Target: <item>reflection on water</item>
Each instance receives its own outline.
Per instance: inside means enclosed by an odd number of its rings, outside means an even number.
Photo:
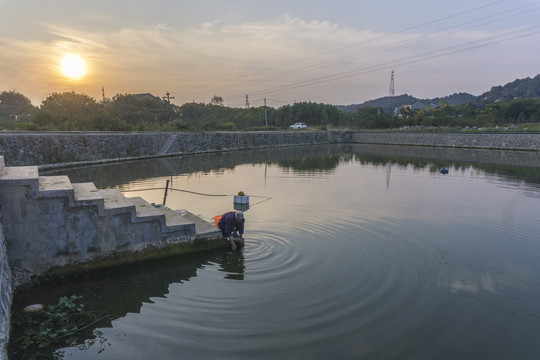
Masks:
[[[81,303],[85,303],[85,311],[99,320],[91,328],[83,329],[77,334],[78,346],[83,349],[87,350],[88,339],[108,340],[101,335],[97,336],[94,330],[98,328],[112,328],[114,320],[123,318],[128,314],[140,314],[144,304],[153,304],[157,298],[166,298],[171,284],[181,284],[196,276],[198,271],[208,266],[218,265],[224,279],[242,280],[245,267],[242,253],[222,252],[205,253],[188,255],[180,258],[168,258],[157,261],[126,265],[110,270],[103,270],[83,273],[72,276],[63,282],[44,283],[29,290],[18,294],[12,310],[14,314],[14,324],[18,323],[17,316],[25,316],[22,311],[24,305],[38,301],[43,304],[52,305],[57,303],[59,297],[74,294],[82,297]],[[20,351],[10,354],[13,359],[31,358],[31,354],[35,356],[33,348],[28,354]],[[15,328],[11,338],[17,339],[25,329]],[[65,346],[65,339],[60,339],[55,345],[59,348]],[[51,354],[46,354],[41,358],[46,359],[50,358]]]
[[[90,166],[80,168],[39,171],[44,175],[68,175],[73,182],[94,182],[98,188],[119,187],[137,180],[155,177],[165,177],[182,174],[209,173],[223,174],[241,164],[258,164],[277,165],[285,171],[304,173],[316,173],[333,172],[340,162],[358,161],[364,164],[409,166],[420,169],[428,168],[433,172],[439,172],[441,168],[452,166],[453,170],[462,171],[470,167],[487,173],[530,182],[536,185],[540,184],[540,176],[537,170],[540,166],[540,158],[537,152],[470,149],[459,149],[381,145],[341,145],[262,149],[242,151],[183,156]]]
[[[241,252],[221,251],[167,259],[85,274],[53,285],[48,284],[20,293],[14,301],[14,317],[29,303],[55,304],[61,295],[80,295],[100,321],[78,332],[77,344],[57,343],[55,349],[62,349],[65,359],[203,359],[216,358],[239,359],[301,359],[328,358],[351,359],[475,359],[538,358],[540,351],[537,335],[540,331],[540,238],[540,167],[531,165],[530,153],[524,153],[519,165],[509,165],[506,160],[519,158],[519,154],[399,147],[341,145],[248,151],[155,160],[60,171],[75,181],[96,181],[98,187],[119,187],[126,195],[141,196],[151,202],[162,202],[164,182],[171,179],[173,188],[184,190],[169,193],[166,204],[172,208],[185,208],[208,219],[234,207],[232,196],[241,190],[250,196],[250,207],[246,211],[246,246]],[[447,175],[439,173],[441,168],[450,169]]]

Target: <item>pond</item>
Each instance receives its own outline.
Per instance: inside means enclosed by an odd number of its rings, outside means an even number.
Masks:
[[[24,306],[36,303],[57,304],[60,298],[76,295],[76,302],[94,316],[58,340],[25,350],[10,346],[11,359],[51,358],[53,351],[61,359],[339,359],[540,359],[540,167],[529,166],[538,154],[471,150],[455,150],[357,145],[269,149],[160,159],[49,172],[68,175],[73,182],[93,181],[99,188],[116,187],[129,196],[140,196],[150,202],[162,203],[166,179],[172,182],[165,204],[174,209],[186,209],[210,221],[213,216],[234,208],[232,196],[243,190],[250,198],[250,207],[246,212],[246,247],[241,251],[222,250],[143,263],[79,275],[41,285],[18,294],[13,305],[13,319],[19,317]],[[21,338],[26,330],[14,320],[13,339]]]

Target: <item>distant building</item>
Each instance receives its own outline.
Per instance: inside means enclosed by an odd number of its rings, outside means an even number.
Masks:
[[[410,105],[403,105],[395,108],[394,111],[394,116],[396,116],[400,118],[402,118],[401,110],[403,109],[407,109],[411,111],[420,110],[429,111],[434,109],[438,106],[437,105],[432,103],[426,104],[420,101],[418,101]]]
[[[156,96],[155,96],[150,93],[142,93],[138,94],[133,94],[133,96],[139,100],[141,99],[148,98],[156,98]]]

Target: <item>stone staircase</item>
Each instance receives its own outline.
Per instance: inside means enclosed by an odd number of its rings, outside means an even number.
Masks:
[[[67,176],[39,176],[37,166],[4,167],[4,158],[0,155],[0,200],[2,219],[8,242],[8,252],[13,270],[25,278],[46,273],[52,268],[93,264],[97,266],[106,266],[199,250],[203,248],[217,247],[222,243],[220,231],[212,224],[185,210],[172,210],[166,207],[152,205],[140,197],[127,197],[115,189],[97,189],[93,183],[72,183]]]

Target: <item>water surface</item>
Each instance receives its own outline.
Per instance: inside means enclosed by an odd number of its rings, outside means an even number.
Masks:
[[[171,180],[173,189],[167,197],[167,205],[174,209],[184,208],[210,221],[213,216],[233,208],[232,196],[240,190],[251,196],[250,209],[246,211],[246,246],[241,252],[221,251],[167,259],[87,274],[65,282],[44,285],[20,294],[15,300],[13,313],[32,302],[56,303],[59,296],[77,294],[95,311],[107,317],[81,332],[78,346],[58,345],[65,359],[328,359],[536,359],[540,357],[540,261],[540,167],[514,166],[469,152],[474,161],[452,160],[453,154],[422,157],[420,149],[400,148],[391,155],[388,147],[328,146],[250,151],[154,160],[62,171],[74,181],[93,181],[100,187],[117,187],[128,196],[141,196],[150,202],[162,203],[165,180]],[[439,172],[442,167],[450,169],[446,176]]]

